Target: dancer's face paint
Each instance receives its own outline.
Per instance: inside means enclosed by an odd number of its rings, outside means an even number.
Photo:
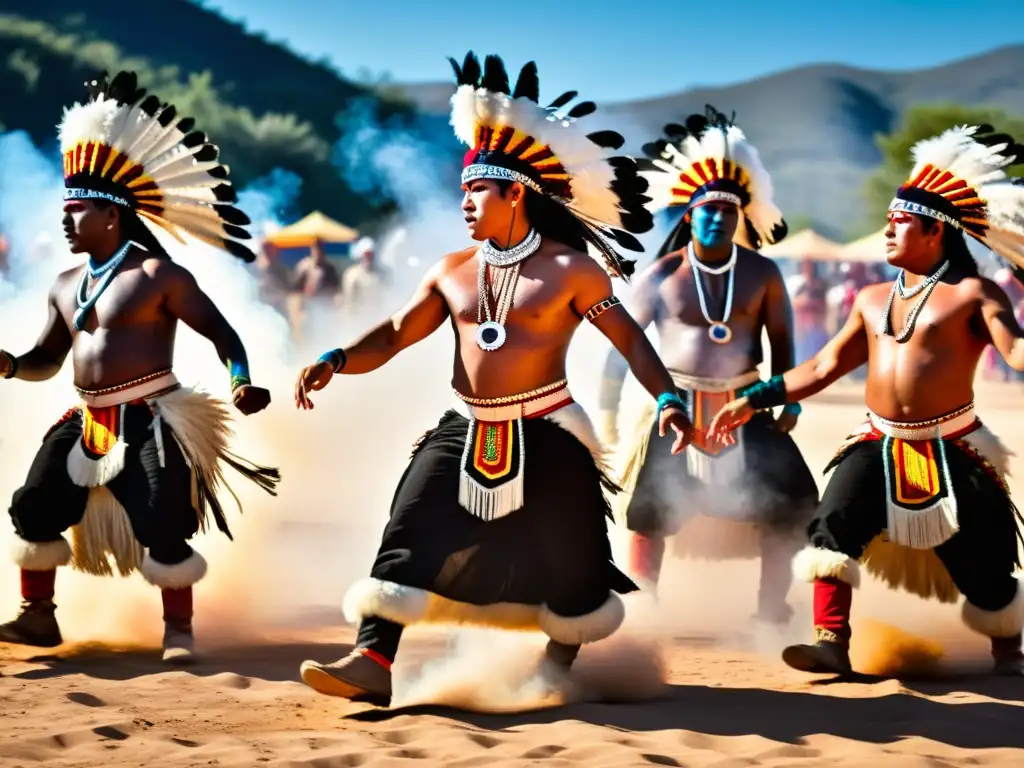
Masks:
[[[886,239],[886,258],[891,265],[906,269],[915,274],[927,274],[941,254],[942,248],[941,244],[944,225],[936,220],[903,211],[890,211],[884,232]]]
[[[738,210],[733,204],[712,202],[693,208],[691,212],[691,229],[694,239],[703,246],[710,248],[723,245],[732,242],[738,222]]]

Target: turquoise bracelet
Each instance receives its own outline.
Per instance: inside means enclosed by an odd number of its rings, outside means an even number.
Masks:
[[[344,368],[347,360],[344,350],[340,348],[336,348],[325,353],[319,358],[317,362],[327,363],[331,366],[333,373],[337,373]]]
[[[658,413],[671,406],[677,407],[685,412],[686,408],[685,404],[676,392],[664,392],[657,399]]]
[[[751,406],[755,410],[766,410],[777,406],[786,404],[786,392],[784,380],[782,375],[776,375],[765,381],[758,382],[747,389],[744,394]]]
[[[242,386],[251,385],[251,379],[246,361],[235,361],[229,360],[228,365],[231,378],[231,391],[233,392]]]

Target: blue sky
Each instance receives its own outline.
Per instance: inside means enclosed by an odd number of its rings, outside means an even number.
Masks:
[[[351,77],[363,66],[375,73],[387,71],[405,83],[450,79],[446,55],[461,57],[467,49],[502,55],[512,70],[531,58],[539,64],[543,95],[570,88],[601,102],[660,95],[698,85],[727,85],[803,64],[833,62],[884,70],[930,67],[1024,40],[1020,0],[864,0],[851,3],[736,0],[730,2],[569,0],[519,0],[505,3],[453,2],[449,0],[203,0],[205,5],[314,57],[326,57]]]

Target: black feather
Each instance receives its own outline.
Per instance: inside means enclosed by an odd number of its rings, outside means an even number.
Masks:
[[[227,166],[220,165],[222,166],[217,166],[207,171],[208,174],[214,178],[221,179],[227,179],[229,175]]]
[[[617,131],[605,130],[588,134],[587,137],[591,142],[600,147],[616,150],[621,148],[624,143],[624,139]]]
[[[503,61],[499,56],[493,55],[489,55],[485,58],[483,78],[480,83],[481,88],[485,89],[493,93],[500,93],[509,94],[510,88],[508,76]]]
[[[784,219],[780,223],[775,225],[770,233],[771,243],[777,243],[784,239],[788,234],[789,231],[788,224]]]
[[[677,123],[670,123],[664,126],[663,132],[667,135],[674,138],[678,137],[685,138],[689,132],[686,127]]]
[[[163,127],[169,126],[176,116],[176,108],[172,105],[165,104],[158,117],[158,123]]]
[[[624,229],[628,230],[629,232],[639,234],[650,231],[654,226],[653,214],[647,209],[642,207],[637,209],[620,214],[620,219]],[[642,247],[638,248],[630,248],[630,250],[643,251]]]
[[[225,249],[234,256],[246,263],[251,263],[255,261],[255,254],[248,248],[241,244],[231,240],[225,240],[223,243]]]
[[[479,60],[473,52],[469,51],[466,55],[462,67],[463,84],[478,86],[481,76],[481,68]]]
[[[207,135],[201,131],[193,131],[185,136],[182,140],[182,143],[185,147],[190,148],[200,146],[207,143]]]
[[[191,117],[187,117],[180,120],[176,126],[177,130],[183,134],[189,133],[193,128],[195,124],[195,119]]]
[[[570,102],[578,95],[578,91],[567,91],[558,97],[548,105],[547,109],[552,110],[557,110]]]
[[[1013,139],[1010,135],[1003,133],[991,133],[983,136],[975,135],[974,137],[976,141],[988,147],[991,147],[1002,143],[1013,144]]]
[[[237,195],[233,187],[228,184],[219,184],[211,190],[218,201],[225,203],[233,203],[237,201]]]
[[[449,56],[447,58],[452,68],[455,79],[457,84],[462,84],[462,72],[460,67],[457,61],[453,58]]]
[[[160,106],[160,100],[154,95],[149,95],[139,104],[139,108],[151,117],[155,115]]]
[[[250,218],[241,210],[233,206],[216,204],[214,208],[225,222],[232,225],[245,226],[251,224]]]
[[[138,87],[137,77],[135,73],[126,71],[118,72],[110,83],[106,85],[106,71],[100,79],[104,82],[103,90],[109,98],[115,99],[120,104],[133,104],[145,95],[145,91]]]
[[[205,144],[198,150],[193,153],[193,157],[199,162],[213,162],[217,160],[219,156],[219,150],[214,144]]]
[[[222,224],[225,233],[234,238],[240,240],[247,240],[252,238],[252,235],[246,230],[240,227],[229,224]]]
[[[983,124],[976,126],[976,130],[973,137],[977,138],[979,134],[986,134],[994,132],[994,126],[987,124]]]
[[[615,229],[611,231],[611,235],[619,245],[628,250],[635,252],[643,252],[643,247],[635,237],[627,231]]]
[[[568,117],[578,119],[595,112],[597,108],[595,103],[591,101],[584,101],[574,106],[568,113]]]
[[[706,116],[698,114],[693,114],[688,117],[685,122],[688,132],[695,136],[701,136],[709,124]]]
[[[661,158],[663,152],[668,144],[665,140],[660,139],[656,141],[647,143],[642,146],[642,151],[650,158]]]
[[[536,63],[531,61],[524,65],[519,74],[513,95],[513,98],[526,98],[536,103],[539,101],[539,78]]]

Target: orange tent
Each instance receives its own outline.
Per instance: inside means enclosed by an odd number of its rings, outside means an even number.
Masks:
[[[760,253],[771,258],[787,258],[797,260],[809,259],[819,261],[833,261],[837,260],[842,249],[842,245],[822,236],[811,229],[805,229],[794,235],[786,237],[780,242],[762,247]]]
[[[360,233],[316,211],[308,215],[301,220],[267,235],[265,244],[275,249],[310,248],[316,243],[327,244],[341,244],[352,243],[360,237]]]

